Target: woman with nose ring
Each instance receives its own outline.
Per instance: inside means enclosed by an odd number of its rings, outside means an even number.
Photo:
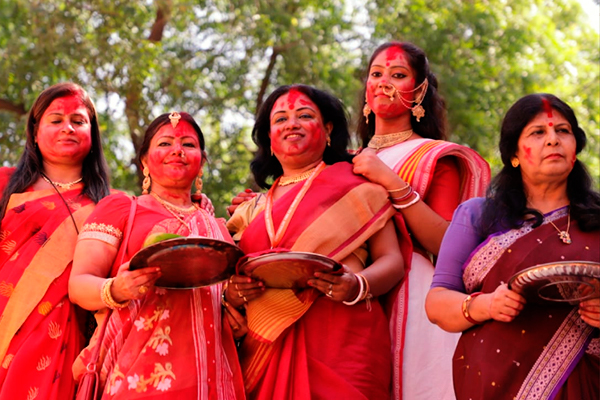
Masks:
[[[425,53],[412,43],[388,42],[377,48],[370,59],[365,87],[361,97],[364,112],[358,123],[358,133],[364,149],[354,158],[354,171],[385,187],[397,211],[396,220],[398,226],[406,226],[411,234],[413,247],[412,260],[407,266],[407,276],[391,297],[390,329],[392,336],[394,370],[393,393],[395,399],[453,399],[451,358],[458,336],[442,331],[430,323],[425,313],[424,304],[434,271],[434,264],[442,238],[454,211],[460,202],[484,193],[490,178],[489,166],[477,153],[465,147],[446,141],[446,114],[444,102],[437,90],[438,80],[431,71]]]

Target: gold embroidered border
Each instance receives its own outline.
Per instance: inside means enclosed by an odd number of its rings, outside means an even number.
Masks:
[[[111,234],[102,232],[94,231],[87,231],[85,232],[81,232],[78,237],[78,242],[79,240],[92,239],[99,240],[106,243],[118,248],[120,242],[120,238],[117,238]]]

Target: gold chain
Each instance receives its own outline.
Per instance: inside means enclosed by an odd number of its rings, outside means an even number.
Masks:
[[[391,147],[392,146],[405,141],[413,134],[413,129],[405,131],[382,135],[376,135],[371,138],[367,146],[376,150],[377,151],[383,148]]]
[[[74,181],[66,183],[63,183],[52,181],[44,175],[41,175],[44,180],[50,184],[54,186],[59,187],[63,189],[70,190],[72,186],[82,181],[82,177]]]
[[[192,206],[184,208],[174,205],[166,201],[159,196],[155,192],[151,192],[150,195],[156,199],[159,203],[183,225],[188,228],[190,234],[192,232],[192,228],[189,223],[186,222],[181,215],[176,212],[179,212],[184,215],[188,215],[198,210],[199,208],[194,202]]]
[[[316,168],[317,167],[314,167],[300,174],[289,177],[287,177],[281,176],[278,183],[279,186],[285,186],[303,181],[309,178],[312,173]]]
[[[569,232],[570,226],[570,210],[569,208],[568,214],[568,218],[567,227],[565,231],[561,231],[552,221],[548,220],[549,223],[555,228],[558,233],[559,238],[563,243],[567,244],[571,244],[572,242]]]

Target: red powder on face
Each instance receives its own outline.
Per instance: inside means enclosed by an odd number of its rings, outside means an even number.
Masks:
[[[552,108],[549,102],[546,98],[542,98],[542,101],[548,118],[552,118],[553,116]]]
[[[525,159],[530,163],[533,163],[532,158],[531,152],[531,148],[526,146],[524,146],[525,155],[526,155]]]
[[[397,59],[401,57],[404,53],[404,52],[401,47],[395,46],[389,47],[391,48],[386,49],[386,59],[388,62]]]
[[[302,96],[302,93],[297,90],[293,89],[288,92],[288,105],[290,110],[293,110],[295,106],[296,101],[301,94]]]

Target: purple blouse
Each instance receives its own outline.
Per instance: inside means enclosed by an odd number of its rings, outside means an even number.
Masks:
[[[485,198],[480,197],[470,199],[459,205],[447,230],[442,241],[440,250],[436,265],[431,288],[437,287],[441,287],[465,293],[466,292],[462,276],[463,274],[463,267],[472,253],[486,238],[480,235],[479,222],[485,200]]]

